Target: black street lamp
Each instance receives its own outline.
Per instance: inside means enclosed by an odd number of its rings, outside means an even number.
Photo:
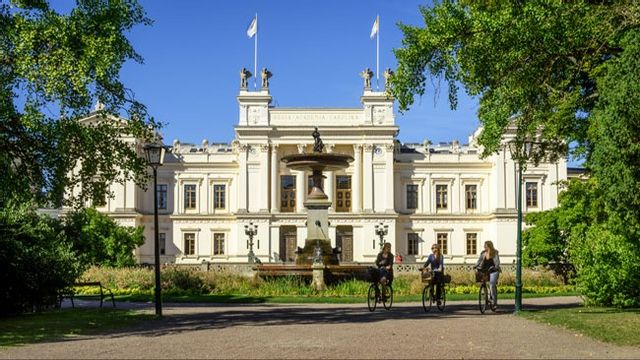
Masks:
[[[248,258],[248,262],[250,263],[254,263],[256,258],[254,253],[253,250],[253,244],[254,246],[253,237],[257,234],[258,230],[258,226],[253,224],[254,223],[250,222],[249,225],[245,225],[245,234],[249,237],[248,244],[249,249]]]
[[[155,300],[156,316],[162,316],[161,292],[160,277],[159,231],[158,224],[158,205],[157,182],[157,168],[163,165],[164,157],[166,151],[164,146],[160,144],[148,144],[144,146],[145,155],[149,165],[153,170],[154,211],[154,246],[155,268]]]
[[[388,233],[388,225],[384,225],[381,221],[380,223],[375,225],[375,234],[379,236],[380,238],[379,244],[380,248],[381,252],[384,245],[384,238]]]
[[[516,266],[515,302],[515,311],[516,313],[520,312],[522,304],[522,283],[521,279],[522,271],[522,191],[523,173],[526,169],[527,160],[531,157],[531,153],[533,148],[534,142],[526,140],[524,141],[518,141],[514,140],[508,143],[512,158],[518,164],[517,205],[517,233]]]

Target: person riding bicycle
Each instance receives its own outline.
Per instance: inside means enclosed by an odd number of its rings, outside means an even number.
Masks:
[[[494,309],[497,305],[497,289],[496,285],[501,271],[500,265],[500,261],[498,252],[491,241],[486,241],[484,244],[484,249],[481,253],[475,267],[479,271],[489,273],[489,284],[490,294],[492,301],[492,305]]]
[[[442,286],[444,282],[444,260],[441,254],[440,248],[439,244],[433,244],[431,248],[433,253],[429,255],[429,256],[420,271],[424,272],[430,266],[432,272],[433,270],[434,279],[433,279],[436,286],[436,296],[438,307],[441,303],[441,292]]]
[[[383,245],[382,251],[378,254],[376,259],[375,264],[378,269],[380,282],[383,283],[386,281],[388,285],[391,285],[393,278],[393,270],[394,256],[391,252],[391,244],[387,242]]]

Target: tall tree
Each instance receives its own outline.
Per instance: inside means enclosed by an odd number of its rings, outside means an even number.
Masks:
[[[636,2],[571,2],[556,0],[552,1],[487,2],[481,1],[446,1],[420,9],[425,21],[424,27],[399,25],[404,33],[403,47],[394,51],[400,65],[390,81],[390,92],[398,100],[401,111],[405,111],[413,104],[415,96],[424,94],[427,81],[444,79],[448,85],[451,108],[457,107],[457,94],[460,83],[470,95],[479,96],[480,104],[478,115],[483,128],[479,141],[487,155],[499,149],[500,139],[511,119],[516,119],[519,139],[538,134],[544,144],[535,155],[538,159],[544,154],[565,156],[568,143],[577,143],[577,154],[585,154],[591,144],[587,138],[588,118],[599,96],[596,84],[597,77],[601,75],[602,65],[622,51],[619,42],[620,37],[640,23],[640,4]]]
[[[40,204],[61,205],[65,200],[78,205],[88,198],[103,199],[109,182],[133,180],[141,184],[146,180],[145,162],[136,154],[136,149],[121,136],[124,135],[148,140],[157,124],[148,116],[145,106],[139,103],[119,79],[121,66],[128,60],[142,62],[142,58],[135,52],[125,34],[136,25],[151,23],[136,0],[77,0],[76,7],[67,13],[56,12],[45,0],[11,0],[0,4],[0,130],[0,204],[6,204],[9,199],[34,200]],[[86,127],[78,121],[89,113],[97,99],[105,108],[99,112],[103,120]],[[107,114],[125,115],[130,119],[116,121]],[[65,190],[74,187],[78,189],[74,196],[64,196]]]
[[[568,245],[568,253],[577,270],[577,285],[591,301],[607,305],[636,306],[640,304],[640,163],[640,97],[640,66],[637,61],[640,56],[640,5],[637,1],[573,2],[556,0],[505,2],[446,1],[421,10],[425,21],[424,28],[401,25],[405,36],[402,48],[395,51],[400,65],[391,82],[390,91],[399,101],[401,111],[408,110],[417,95],[424,95],[426,80],[444,78],[448,83],[451,106],[456,108],[458,84],[480,99],[479,117],[484,129],[479,140],[485,156],[499,149],[502,136],[511,120],[516,122],[518,139],[537,136],[542,142],[533,158],[567,156],[567,144],[576,143],[575,154],[584,156],[590,175],[589,181],[570,183],[568,192],[561,197],[559,208],[530,218],[537,228],[529,230],[526,238],[538,246],[527,254],[536,257],[533,262],[542,260],[543,255],[558,258],[565,253],[559,251]]]

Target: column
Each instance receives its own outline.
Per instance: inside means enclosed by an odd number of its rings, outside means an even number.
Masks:
[[[271,213],[274,213],[278,211],[279,198],[277,193],[278,185],[278,169],[279,167],[277,150],[278,146],[277,144],[271,144],[271,172],[270,185]]]
[[[247,212],[247,193],[248,189],[247,185],[248,181],[247,176],[247,155],[248,145],[244,144],[240,144],[238,147],[239,178],[238,181],[238,212]]]
[[[352,212],[357,213],[361,211],[361,204],[360,200],[361,196],[361,158],[362,144],[354,144],[354,164],[353,162],[354,169],[354,173],[352,181]]]
[[[296,171],[296,212],[303,212],[304,208],[305,190],[305,171]]]
[[[394,199],[394,148],[395,148],[394,144],[386,144],[385,147],[386,152],[385,155],[385,163],[386,193],[386,212],[391,213],[395,212]]]
[[[331,211],[335,211],[334,198],[335,198],[334,183],[335,175],[333,171],[329,171],[325,174],[326,178],[324,184],[324,191],[328,198],[328,199],[331,203],[329,210]]]
[[[363,158],[362,175],[363,184],[362,188],[363,204],[363,210],[366,212],[373,212],[373,169],[372,165],[373,145],[371,144],[365,144],[363,147]]]
[[[259,145],[260,155],[260,182],[261,186],[260,193],[260,201],[259,208],[260,212],[268,212],[269,210],[269,170],[269,145],[263,144]]]

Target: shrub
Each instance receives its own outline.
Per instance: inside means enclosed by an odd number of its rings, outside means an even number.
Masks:
[[[61,232],[61,225],[59,221],[35,213],[28,203],[19,205],[10,203],[0,210],[0,285],[0,314],[9,314],[42,309],[56,304],[58,292],[74,283],[75,279],[82,273],[82,268],[70,244]]]

